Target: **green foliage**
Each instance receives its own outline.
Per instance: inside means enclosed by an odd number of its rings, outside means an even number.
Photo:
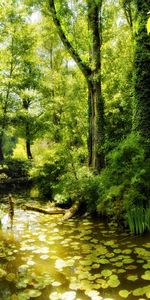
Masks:
[[[61,43],[51,16],[47,13],[49,9],[45,1],[29,0],[14,1],[12,6],[12,1],[4,1],[0,9],[1,21],[0,34],[0,150],[1,160],[8,156],[14,158],[5,160],[1,166],[6,169],[6,174],[1,174],[2,179],[10,177],[14,178],[32,176],[35,180],[35,185],[31,193],[36,196],[39,189],[41,195],[51,199],[62,205],[70,202],[79,201],[84,209],[90,212],[97,210],[118,220],[123,219],[128,223],[131,232],[140,233],[150,229],[150,211],[148,202],[150,171],[148,155],[149,121],[149,91],[150,87],[149,80],[149,50],[150,40],[146,30],[148,3],[141,1],[137,1],[130,5],[131,1],[93,1],[77,1],[55,0],[57,15],[67,40],[72,47],[72,51],[67,52]],[[95,82],[100,76],[102,80],[102,89],[105,108],[105,143],[102,148],[107,155],[106,160],[106,167],[97,177],[87,166],[87,150],[88,130],[92,136],[88,151],[93,147],[94,152],[101,148],[104,139],[99,139],[99,145],[93,146],[101,130],[101,123],[104,118],[99,118],[100,123],[94,121],[101,106],[98,106],[93,112],[87,100],[89,87],[86,81]],[[101,22],[103,31],[103,39],[99,40],[101,49],[97,48],[96,34],[97,26],[89,8],[98,8],[98,3],[103,5]],[[32,166],[25,159],[27,150],[32,144],[33,160]],[[89,96],[97,89],[96,97],[100,85],[98,81],[93,90],[89,91]],[[35,10],[41,16],[34,22],[33,14]],[[102,57],[101,71],[96,62],[100,59],[100,53]],[[123,2],[127,20],[123,15],[121,4]],[[132,35],[128,23],[136,32],[136,36]],[[130,134],[133,126],[136,134]],[[78,64],[78,66],[74,63],[69,52]],[[142,138],[138,135],[137,130],[139,130]],[[96,134],[92,134],[97,126]],[[88,129],[93,125],[92,132]],[[94,116],[93,122],[88,122]],[[131,20],[136,11],[137,15]],[[96,101],[100,104],[100,97]]]
[[[59,192],[64,197],[62,198],[67,200],[71,199],[73,202],[78,200],[82,207],[83,211],[94,212],[95,210],[95,204],[97,201],[99,197],[99,178],[98,176],[94,176],[92,172],[85,166],[81,167],[77,167],[73,166],[70,165],[67,172],[65,173],[59,178],[60,180],[58,188]]]
[[[92,173],[83,163],[85,159],[85,154],[82,148],[77,149],[72,147],[72,150],[69,150],[65,148],[59,148],[54,152],[48,153],[46,157],[46,162],[42,162],[40,168],[35,168],[32,173],[35,177],[35,182],[37,185],[41,195],[48,199],[54,200],[57,204],[62,205],[67,205],[75,201],[79,201],[83,207],[84,211],[88,210],[91,212],[95,210],[95,202],[97,201],[99,194],[98,188],[99,182],[99,178]]]
[[[149,53],[150,45],[150,40],[148,35],[146,31],[147,14],[149,10],[149,5],[150,5],[149,1],[135,1],[135,6],[137,18],[136,19],[137,26],[136,30],[135,39],[134,52],[135,50],[134,59],[134,103],[133,110],[134,108],[133,115],[133,129],[140,132],[146,142],[147,139],[149,144],[150,136],[150,96],[149,98],[150,90],[150,78],[149,74],[150,64],[150,57]]]
[[[47,162],[40,168],[39,173],[35,180],[36,185],[37,184],[40,194],[45,197],[49,199],[52,199],[54,196],[54,191],[55,187],[58,183],[59,177],[65,170],[64,167],[65,167],[63,163],[60,158],[60,160],[51,161]]]
[[[120,143],[117,148],[110,153],[107,158],[108,160],[106,169],[101,173],[100,180],[100,197],[97,205],[97,209],[111,215],[115,215],[119,219],[123,217],[126,211],[131,209],[136,206],[141,206],[145,208],[148,206],[149,180],[150,168],[148,159],[146,160],[140,135],[130,134],[127,138]]]
[[[1,169],[4,169],[7,175],[11,178],[17,178],[28,177],[29,175],[29,170],[31,167],[31,163],[29,161],[25,160],[18,159],[14,159],[10,158],[12,159],[5,159],[5,161],[1,162],[0,165]]]

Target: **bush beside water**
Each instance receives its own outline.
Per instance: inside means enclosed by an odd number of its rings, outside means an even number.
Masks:
[[[57,204],[67,203],[71,200],[72,202],[77,200],[84,206],[85,210],[91,213],[96,211],[100,214],[107,216],[117,222],[124,222],[124,224],[130,228],[130,231],[138,234],[150,229],[149,222],[149,211],[150,203],[148,199],[149,191],[150,168],[149,163],[149,159],[145,159],[145,154],[140,135],[130,134],[126,139],[122,140],[116,148],[107,155],[107,159],[106,168],[98,175],[89,170],[86,166],[72,162],[62,159],[44,164],[39,173],[37,183],[40,190],[41,194],[51,199],[54,199]],[[142,227],[137,225],[141,217]]]

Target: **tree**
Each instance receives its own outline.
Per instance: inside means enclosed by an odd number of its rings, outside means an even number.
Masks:
[[[14,108],[16,104],[16,97],[17,99],[16,90],[16,86],[19,79],[19,75],[18,70],[19,63],[18,58],[20,54],[20,50],[18,47],[18,43],[19,39],[18,34],[18,26],[20,22],[20,16],[18,16],[16,12],[16,8],[15,4],[12,8],[12,6],[9,2],[5,4],[5,10],[4,7],[0,7],[1,11],[1,33],[3,37],[1,42],[0,55],[1,59],[0,68],[0,122],[0,160],[3,160],[4,156],[3,150],[4,138],[5,132],[9,122],[9,114]]]
[[[134,103],[133,122],[133,129],[140,132],[144,140],[149,143],[150,139],[150,72],[149,74],[150,66],[150,39],[148,35],[146,30],[147,14],[149,10],[150,6],[150,0],[145,1],[138,0],[134,1],[136,12],[135,37],[134,35],[135,41],[134,64],[134,77],[135,99]]]
[[[117,146],[120,141],[124,138],[131,132],[132,124],[132,112],[133,90],[133,45],[132,32],[124,15],[124,11],[122,7],[118,1],[109,1],[103,8],[103,34],[102,57],[102,82],[103,94],[105,101],[105,109],[106,127],[105,148],[106,154]]]
[[[45,124],[42,137],[44,137],[52,147],[52,151],[59,148],[66,149],[66,157],[68,154],[68,162],[70,158],[69,151],[75,151],[82,152],[82,162],[87,160],[86,142],[87,140],[87,90],[84,77],[76,65],[70,61],[71,57],[63,46],[63,45],[59,37],[56,33],[56,28],[52,21],[50,22],[48,16],[43,16],[41,20],[40,29],[41,42],[40,46],[41,62],[43,70],[43,74],[41,82],[42,99],[41,103],[43,110],[43,117],[42,115],[43,123]],[[76,155],[76,163],[78,159]],[[60,154],[61,156],[62,151],[61,149]]]
[[[134,94],[133,111],[132,126],[134,131],[138,132],[142,135],[144,143],[148,145],[150,138],[150,96],[149,98],[150,92],[150,78],[149,74],[150,62],[150,58],[149,54],[150,48],[150,40],[146,30],[147,19],[147,15],[149,11],[150,1],[130,0],[122,0],[123,5],[126,17],[130,26],[132,28],[134,44],[133,43],[134,53],[133,78]]]
[[[17,128],[16,133],[20,127],[24,128],[24,136],[26,143],[27,157],[32,159],[31,147],[31,143],[33,139],[33,118],[31,118],[30,106],[33,106],[33,102],[39,98],[37,90],[39,85],[40,75],[39,67],[38,63],[37,34],[35,30],[34,24],[29,22],[30,16],[23,2],[21,6],[18,6],[18,2],[14,1],[14,5],[10,2],[4,4],[5,8],[2,12],[3,25],[2,30],[4,34],[4,37],[1,44],[0,53],[2,60],[0,67],[0,75],[1,79],[0,88],[1,95],[0,100],[0,121],[1,125],[0,132],[0,158],[3,159],[4,157],[3,149],[5,149],[4,144],[6,131],[9,124]],[[38,104],[34,111],[38,111]],[[18,118],[22,114],[21,120]],[[24,110],[24,117],[22,113]],[[23,126],[22,125],[22,121],[24,121]]]
[[[104,103],[101,90],[101,56],[100,51],[102,42],[101,37],[102,23],[101,25],[102,13],[102,0],[97,1],[93,1],[87,0],[86,3],[83,1],[84,8],[86,9],[86,14],[87,26],[89,29],[88,35],[89,45],[89,49],[85,49],[90,53],[85,53],[88,57],[88,61],[82,58],[80,54],[81,49],[77,49],[76,45],[70,41],[68,37],[66,28],[64,28],[61,22],[64,19],[60,12],[56,8],[56,3],[59,7],[60,3],[53,0],[49,0],[50,9],[52,14],[53,20],[58,30],[59,35],[62,41],[72,57],[84,75],[87,82],[88,90],[89,119],[89,125],[88,148],[88,156],[89,166],[99,171],[104,167],[105,158],[104,157],[104,148],[103,150],[105,133],[104,108]],[[64,1],[63,6],[66,12],[73,14],[73,8],[70,12],[69,4]]]

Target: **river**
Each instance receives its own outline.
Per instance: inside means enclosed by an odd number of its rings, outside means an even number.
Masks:
[[[3,224],[0,234],[0,300],[25,300],[29,299],[44,300],[119,300],[123,299],[134,300],[143,300],[150,299],[150,238],[149,234],[137,237],[135,237],[127,232],[119,232],[113,228],[108,227],[102,220],[95,220],[90,217],[73,218],[62,223],[59,215],[53,216],[16,209],[15,212],[14,221],[12,230],[7,228],[7,224]]]

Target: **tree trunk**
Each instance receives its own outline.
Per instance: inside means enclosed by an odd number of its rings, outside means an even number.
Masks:
[[[30,99],[23,99],[23,107],[26,111],[27,113],[27,117],[25,127],[25,131],[26,145],[26,149],[27,157],[28,159],[32,159],[33,157],[32,158],[31,146],[30,131],[30,124],[28,118],[28,111],[30,104]]]
[[[9,80],[6,92],[6,96],[3,109],[2,110],[3,115],[2,116],[2,120],[1,124],[2,123],[1,127],[0,142],[0,160],[1,162],[4,158],[3,147],[3,143],[5,130],[7,126],[7,111],[9,103],[9,99],[11,87],[11,84]],[[11,60],[10,72],[9,76],[11,80],[12,77],[13,69],[13,63]]]
[[[89,96],[89,138],[88,138],[89,166],[96,170],[101,170],[104,166],[105,163],[104,158],[103,143],[104,145],[104,107],[100,89],[100,84],[95,82],[89,82],[88,88]]]
[[[89,141],[88,145],[89,151],[89,166],[93,168],[99,172],[104,166],[104,149],[103,151],[105,133],[104,118],[104,104],[102,95],[101,84],[101,55],[102,33],[101,15],[102,5],[102,0],[99,0],[99,4],[98,1],[96,5],[95,1],[87,0],[88,8],[88,23],[89,31],[91,38],[90,56],[89,59],[91,67],[91,73],[90,80],[88,77],[89,113]]]
[[[3,137],[4,136],[0,135],[0,161],[3,161],[4,157],[3,152]]]
[[[134,72],[134,76],[135,98],[133,110],[133,129],[141,133],[144,141],[150,141],[150,36],[146,33],[147,14],[150,9],[150,0],[145,1],[137,0],[135,2],[137,19],[136,27],[138,29],[135,35],[135,49]]]
[[[95,170],[100,171],[104,166],[104,136],[105,136],[104,129],[104,105],[101,90],[101,56],[100,52],[101,44],[101,18],[102,0],[96,1],[87,0],[89,30],[91,38],[91,44],[90,51],[89,64],[85,63],[81,58],[79,54],[76,49],[74,49],[72,45],[68,39],[61,25],[55,6],[55,0],[49,0],[50,8],[52,14],[53,20],[57,28],[60,37],[64,45],[72,57],[75,61],[82,72],[87,82],[88,86],[88,97],[89,119],[89,124],[88,147],[88,159],[89,167],[91,167]]]
[[[31,148],[30,139],[30,135],[29,124],[26,124],[26,129],[25,127],[26,131],[26,150],[28,159],[32,159],[33,157],[32,158]]]

